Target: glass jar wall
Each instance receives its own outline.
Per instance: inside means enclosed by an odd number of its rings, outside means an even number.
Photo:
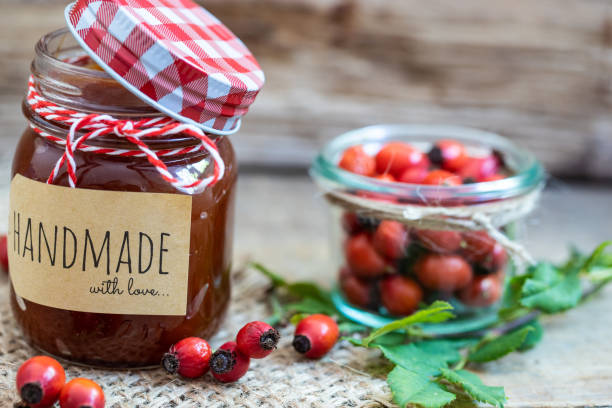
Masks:
[[[534,157],[498,135],[473,129],[447,126],[403,125],[369,127],[349,132],[330,142],[317,157],[311,169],[312,176],[330,203],[333,267],[338,274],[335,296],[336,307],[348,317],[371,326],[379,326],[399,317],[409,315],[425,304],[438,300],[450,301],[461,321],[437,328],[448,332],[471,330],[485,325],[494,318],[493,312],[503,297],[505,277],[514,272],[514,245],[504,238],[519,239],[523,228],[523,219],[534,206],[544,178],[543,168]],[[367,161],[360,162],[353,172],[345,170],[346,153],[357,147],[357,153],[380,160],[382,149],[397,142],[418,152],[415,159],[422,157],[426,164],[415,164],[415,171],[437,175],[445,172],[436,169],[433,162],[440,153],[433,149],[450,141],[461,143],[470,157],[493,157],[498,163],[497,169],[504,173],[484,182],[466,177],[457,166],[455,174],[448,173],[445,177],[456,177],[440,183],[419,182],[406,183],[393,172],[393,165],[369,173]]]

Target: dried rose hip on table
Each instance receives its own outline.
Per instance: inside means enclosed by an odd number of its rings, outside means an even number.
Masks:
[[[295,350],[308,358],[317,359],[323,356],[332,349],[339,337],[339,329],[337,324],[331,317],[321,314],[313,314],[301,320],[296,327],[294,340],[292,344]]]
[[[486,275],[477,277],[458,293],[458,298],[465,304],[469,306],[480,307],[485,307],[490,306],[497,302],[501,298],[503,284],[496,275]]]
[[[423,292],[420,286],[412,279],[399,275],[392,275],[383,279],[380,284],[381,298],[383,305],[391,315],[404,316],[413,313],[418,307],[423,298]]]
[[[362,146],[358,145],[359,146],[353,146],[345,150],[338,165],[342,169],[364,176],[372,176],[375,174],[376,166],[375,160],[364,151]]]
[[[351,270],[360,277],[367,278],[372,278],[384,274],[387,268],[387,264],[385,260],[374,248],[367,234],[363,233],[352,237],[349,237],[345,245],[345,253],[347,262]]]
[[[93,381],[83,378],[77,378],[72,380],[63,387],[60,396],[60,408],[104,408],[105,404],[105,398],[104,393],[101,387]]]
[[[239,351],[236,342],[226,342],[212,355],[210,365],[212,374],[219,382],[233,382],[237,381],[245,375],[248,370],[250,363],[250,358]]]
[[[421,229],[413,231],[414,236],[417,238],[419,243],[424,247],[432,251],[444,253],[451,253],[460,249],[462,240],[461,232],[448,230],[433,230]]]
[[[173,374],[177,373],[186,378],[196,378],[201,376],[207,372],[209,368],[209,363],[212,353],[211,347],[206,340],[195,337],[188,337],[178,342],[170,348],[169,352],[165,353],[162,359],[162,365],[166,371]]]
[[[409,235],[406,227],[402,224],[396,221],[385,220],[381,222],[373,236],[372,242],[374,247],[378,252],[380,254],[390,259],[398,259],[404,255],[408,242]]]
[[[66,378],[64,369],[55,359],[45,356],[35,356],[23,363],[18,370],[16,378],[16,382],[17,390],[23,402],[32,408],[44,408],[51,407],[56,402],[65,383]]]
[[[427,167],[429,164],[427,157],[423,152],[406,143],[400,142],[390,142],[383,147],[377,154],[375,160],[377,173],[382,174],[390,174],[396,178],[400,177],[404,171],[410,168],[417,167]]]
[[[457,255],[435,254],[428,254],[420,258],[413,267],[419,281],[428,289],[451,292],[462,288],[469,284],[472,279],[473,273],[471,266],[462,257]]]
[[[237,333],[236,341],[238,350],[243,354],[251,358],[260,359],[266,357],[275,350],[280,338],[279,332],[267,323],[259,321],[255,321],[247,324]]]

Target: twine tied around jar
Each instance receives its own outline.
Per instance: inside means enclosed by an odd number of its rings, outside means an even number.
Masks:
[[[455,206],[444,206],[408,204],[399,204],[362,197],[347,191],[342,191],[335,189],[325,189],[325,198],[332,204],[339,206],[348,211],[372,218],[397,221],[406,225],[423,229],[469,231],[475,231],[484,230],[496,241],[500,244],[517,263],[519,270],[525,266],[535,265],[536,261],[523,245],[510,239],[500,228],[527,215],[535,208],[541,193],[541,187],[537,187],[523,195],[501,200],[469,205]]]
[[[46,99],[37,91],[34,78],[30,75],[26,100],[31,110],[48,121],[69,128],[66,138],[57,137],[30,123],[30,127],[39,135],[49,141],[65,147],[65,151],[54,167],[47,181],[48,184],[53,184],[61,169],[65,164],[70,187],[75,188],[77,183],[77,167],[74,157],[74,150],[124,157],[145,157],[158,172],[163,179],[181,192],[190,193],[199,188],[205,188],[215,184],[224,177],[225,165],[214,142],[197,126],[180,122],[165,116],[134,120],[120,119],[104,114],[90,114],[65,108]],[[212,157],[214,167],[212,175],[202,179],[182,178],[172,175],[160,157],[178,156],[206,150]],[[177,134],[185,134],[199,140],[197,145],[182,148],[153,151],[142,139],[168,136]],[[136,149],[120,149],[88,145],[87,141],[105,135],[114,135],[135,145]],[[77,132],[85,131],[82,135]]]

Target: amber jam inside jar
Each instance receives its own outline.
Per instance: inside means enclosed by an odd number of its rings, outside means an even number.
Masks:
[[[26,337],[32,345],[55,356],[90,365],[114,367],[131,367],[156,365],[165,351],[176,341],[189,336],[210,337],[221,322],[229,302],[234,213],[235,189],[237,170],[232,143],[225,137],[216,137],[215,141],[225,165],[225,175],[218,183],[191,193],[192,201],[186,314],[182,316],[135,315],[94,313],[64,310],[35,303],[17,296],[11,287],[11,301],[14,314]],[[118,118],[140,118],[161,115],[156,110],[142,102],[104,72],[93,68],[82,58],[79,63],[67,63],[85,55],[65,28],[46,35],[37,45],[32,70],[40,95],[59,105],[82,112],[108,114]],[[77,166],[78,188],[109,191],[184,194],[165,181],[145,157],[119,157],[76,150],[74,156]],[[65,148],[47,140],[28,127],[21,137],[13,160],[12,177],[19,175],[35,181],[45,182]],[[213,170],[211,154],[202,150],[189,154],[162,158],[171,173],[201,178],[210,176]],[[152,150],[173,149],[194,145],[199,142],[193,138],[181,134],[148,141]],[[67,130],[45,120],[24,103],[23,110],[28,121],[39,129],[58,137],[66,138]],[[112,135],[90,140],[89,145],[113,148],[134,148],[129,143]],[[53,184],[69,187],[67,174],[64,167]]]

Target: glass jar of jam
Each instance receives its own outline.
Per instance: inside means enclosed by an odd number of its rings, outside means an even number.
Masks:
[[[310,172],[329,203],[332,215],[331,240],[334,268],[338,273],[338,281],[334,295],[336,306],[347,317],[375,328],[398,318],[409,315],[424,305],[439,300],[451,302],[459,319],[425,328],[442,334],[464,332],[481,328],[495,320],[495,312],[503,300],[505,279],[530,258],[519,244],[524,218],[534,207],[544,180],[543,168],[533,155],[513,145],[510,141],[492,133],[461,127],[425,125],[381,125],[356,130],[340,136],[329,143],[316,158]]]
[[[111,308],[123,300],[109,303],[110,311],[70,310],[38,303],[17,295],[13,285],[11,289],[11,303],[17,322],[32,345],[52,355],[89,365],[115,367],[157,366],[163,353],[175,342],[189,336],[210,337],[219,326],[229,303],[234,213],[235,188],[237,169],[233,148],[229,138],[218,136],[214,140],[225,165],[225,174],[216,184],[186,193],[179,191],[163,179],[145,156],[122,157],[76,149],[74,153],[78,183],[75,189],[68,189],[68,176],[65,169],[59,171],[52,187],[63,188],[62,192],[95,190],[125,194],[155,193],[149,197],[162,200],[179,195],[189,195],[190,210],[186,215],[187,230],[185,257],[188,257],[185,287],[186,305],[183,313],[117,313]],[[46,99],[66,108],[88,113],[108,114],[116,118],[143,118],[160,116],[159,112],[143,102],[91,62],[67,30],[63,29],[44,36],[37,45],[32,70],[38,93]],[[172,238],[169,234],[158,236],[125,232],[125,236],[108,235],[110,241],[122,238],[121,256],[108,251],[114,262],[104,257],[104,244],[76,229],[66,230],[55,226],[55,245],[70,246],[74,235],[75,251],[74,259],[64,251],[64,265],[61,265],[62,252],[53,255],[58,280],[68,283],[73,275],[96,261],[106,283],[89,289],[87,296],[112,296],[122,290],[136,298],[154,294],[158,296],[157,304],[163,310],[164,295],[158,289],[149,293],[130,287],[112,288],[115,277],[124,285],[128,276],[138,278],[154,273],[172,283],[173,265],[162,259],[170,255],[164,247]],[[12,176],[45,183],[66,148],[60,143],[53,143],[28,127],[21,137],[13,161]],[[13,214],[9,224],[9,251],[13,251],[15,258],[32,260],[32,265],[52,259],[53,225],[45,225],[43,242],[33,214],[31,231],[23,213],[20,220]],[[200,178],[212,175],[211,156],[205,149],[185,154],[160,157],[171,174]],[[61,140],[66,138],[68,129],[44,118],[24,102],[22,111],[31,125]],[[147,145],[154,151],[181,149],[196,145],[199,141],[183,133],[147,140]],[[126,140],[110,134],[87,142],[96,148],[134,149]],[[96,213],[96,203],[92,200],[78,210],[82,217],[105,218],[105,214]],[[81,297],[84,293],[47,293],[51,304],[64,297]],[[148,267],[142,259],[142,243],[149,240],[151,257]],[[145,208],[133,210],[154,220],[160,215]],[[131,252],[125,252],[125,239],[131,239]],[[56,202],[57,206],[66,206],[71,196],[66,195],[66,202]],[[35,238],[28,244],[28,232]],[[141,248],[136,247],[139,237]]]

